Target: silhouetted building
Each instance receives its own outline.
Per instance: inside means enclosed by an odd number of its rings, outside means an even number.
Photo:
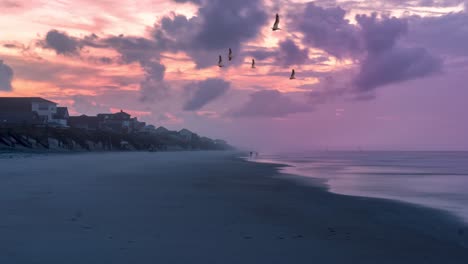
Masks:
[[[20,123],[24,124],[33,125],[46,124],[53,121],[54,116],[57,112],[57,103],[38,97],[0,97],[0,113],[2,116],[3,123],[19,124]],[[36,113],[39,117],[39,120],[36,115],[32,113]]]
[[[129,133],[132,131],[131,122],[131,115],[127,113],[123,112],[123,110],[120,111],[120,112],[112,114],[98,114],[97,116],[99,120],[100,125],[99,123],[101,129],[105,130],[109,130],[117,132]]]
[[[68,123],[69,115],[68,108],[66,107],[57,107],[57,110],[53,117],[52,123],[58,125],[58,126],[67,127]]]
[[[83,129],[90,130],[97,130],[100,128],[99,123],[100,123],[98,117],[94,116],[80,115],[82,116],[70,116],[68,119],[68,124],[70,127]]]
[[[11,126],[32,125],[40,125],[45,123],[45,122],[44,118],[42,118],[35,112],[0,112],[0,126]]]
[[[178,132],[178,133],[183,140],[187,141],[191,141],[192,139],[196,134],[187,129],[183,129]]]

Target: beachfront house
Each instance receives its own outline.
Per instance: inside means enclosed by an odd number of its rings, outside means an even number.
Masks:
[[[68,119],[68,124],[70,127],[88,130],[98,130],[99,128],[99,121],[98,117],[94,116],[80,115],[82,116],[70,116]]]
[[[28,125],[48,124],[49,122],[53,122],[54,116],[57,112],[57,103],[38,97],[0,97],[0,115],[2,124],[11,125],[23,124]]]
[[[155,134],[156,133],[156,129],[154,125],[146,125],[145,127],[140,130],[140,132],[145,133],[151,134]]]
[[[104,130],[108,130],[116,132],[122,132],[127,133],[131,132],[132,129],[131,124],[131,115],[121,110],[120,112],[111,114],[98,114],[97,117],[99,121],[100,125],[100,128]]]
[[[69,114],[68,109],[67,107],[57,107],[57,110],[53,117],[52,123],[58,126],[65,127],[69,126],[68,125]]]
[[[178,132],[178,133],[181,138],[186,141],[191,141],[192,139],[196,134],[187,129],[183,129]]]
[[[131,130],[134,132],[139,132],[143,130],[146,126],[146,122],[142,122],[138,121],[137,117],[133,117],[135,118],[131,118],[130,125],[131,123]]]

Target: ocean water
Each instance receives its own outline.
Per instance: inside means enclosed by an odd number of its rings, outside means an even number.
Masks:
[[[330,192],[348,195],[391,199],[444,210],[452,213],[468,223],[468,152],[378,152],[354,151],[342,152],[329,151],[325,152],[262,154],[250,159],[259,162],[277,163],[289,165],[283,169],[285,173],[317,178],[324,180]]]

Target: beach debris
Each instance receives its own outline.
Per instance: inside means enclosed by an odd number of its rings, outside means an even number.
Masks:
[[[275,19],[275,21],[272,28],[272,31],[276,31],[281,29],[279,27],[280,18],[279,20],[279,15],[277,12]]]
[[[295,71],[296,70],[292,69],[291,76],[290,75],[290,80],[295,79],[296,79],[295,76]]]
[[[223,56],[219,55],[218,65],[219,67],[223,67],[224,66],[222,62],[222,57]]]
[[[84,214],[80,211],[76,211],[73,216],[74,217],[70,218],[70,221],[74,222],[80,219],[83,215]]]

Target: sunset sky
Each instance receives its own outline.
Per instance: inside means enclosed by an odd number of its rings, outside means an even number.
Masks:
[[[225,139],[238,146],[266,150],[300,150],[318,148],[354,149],[358,147],[370,149],[468,149],[468,27],[467,0],[356,0],[352,1],[218,0],[54,0],[0,0],[0,92],[0,96],[41,96],[68,107],[72,115],[124,110],[144,121],[171,129],[187,128],[206,136]],[[271,31],[276,12],[281,16],[280,31]],[[223,56],[225,68],[217,67],[218,54]],[[229,47],[234,51],[233,62],[226,61]],[[290,71],[295,68],[297,80],[289,80]],[[253,57],[256,61],[256,69],[249,68]]]

